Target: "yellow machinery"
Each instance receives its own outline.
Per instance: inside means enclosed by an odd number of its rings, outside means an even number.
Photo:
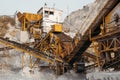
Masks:
[[[69,55],[70,51],[71,51],[73,46],[72,43],[72,38],[66,35],[62,32],[62,25],[60,24],[56,24],[52,26],[52,30],[38,43],[35,45],[35,48],[43,52],[48,52],[49,54],[50,55],[54,55],[52,56],[59,58],[57,59],[61,59],[68,55]]]
[[[53,27],[53,31],[56,32],[62,32],[62,25],[60,24],[56,24],[51,27]]]
[[[61,74],[64,73],[64,66],[63,68],[64,64],[65,63],[60,63],[57,61],[62,61],[64,62],[64,58],[69,55],[70,55],[70,54],[73,49],[72,38],[68,36],[62,32],[62,25],[60,24],[56,24],[52,26],[52,30],[38,43],[34,46],[34,48],[45,53],[46,54],[51,56],[54,57],[55,61],[56,60],[54,65],[50,65],[55,67],[54,69],[58,72],[57,73],[57,74]],[[57,67],[59,67],[59,70],[61,71],[57,71],[56,68]],[[56,66],[57,65],[58,65],[60,66]]]
[[[18,19],[21,23],[22,25],[22,31],[29,31],[32,37],[36,38],[34,39],[39,39],[41,34],[40,26],[41,28],[40,24],[41,25],[40,23],[42,19],[42,15],[38,14],[27,13],[23,13],[23,14],[19,12],[17,13]]]
[[[35,39],[39,39],[39,40],[36,41],[34,47],[37,50],[43,53],[45,54],[43,55],[47,55],[48,58],[44,58],[42,55],[42,59],[40,58],[41,56],[38,58],[39,57],[35,57],[39,59],[39,60],[43,60],[49,63],[50,65],[55,67],[56,63],[59,62],[63,62],[63,58],[68,55],[69,55],[70,51],[71,51],[73,46],[72,44],[72,40],[69,36],[65,35],[62,31],[62,25],[60,24],[56,24],[52,26],[52,30],[43,38],[41,38],[40,40],[40,38],[41,34],[36,34],[39,33],[41,23],[40,25],[40,21],[42,20],[42,16],[38,14],[25,13],[21,14],[20,11],[17,15],[20,22],[21,22],[22,26],[22,31],[29,31],[31,36],[32,34]],[[53,57],[54,59],[54,61],[50,60],[50,57]],[[37,31],[38,29],[38,33]]]

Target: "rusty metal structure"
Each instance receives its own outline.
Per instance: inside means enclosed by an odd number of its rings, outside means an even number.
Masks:
[[[106,69],[110,67],[114,67],[116,70],[119,66],[117,67],[114,65],[118,65],[120,61],[119,62],[120,56],[119,57],[120,43],[120,36],[119,38],[120,32],[119,28],[120,26],[120,13],[115,12],[119,10],[120,10],[120,5],[119,0],[108,0],[103,9],[99,12],[94,20],[87,29],[85,33],[86,34],[81,35],[80,36],[79,31],[74,38],[75,39],[73,39],[62,32],[62,26],[61,24],[57,24],[52,26],[53,27],[51,31],[43,37],[41,37],[41,34],[36,34],[36,32],[34,33],[33,29],[36,28],[35,30],[38,29],[40,29],[40,22],[42,18],[42,16],[28,13],[22,13],[24,14],[19,13],[17,14],[18,16],[19,21],[22,23],[22,30],[24,31],[28,30],[33,35],[35,39],[39,39],[33,44],[34,46],[35,47],[31,47],[28,45],[23,44],[15,42],[16,41],[11,41],[7,39],[0,37],[0,43],[7,46],[12,47],[7,49],[9,49],[13,48],[29,54],[30,55],[36,58],[36,62],[34,63],[38,63],[41,59],[42,60],[48,63],[50,68],[55,70],[56,74],[62,74],[67,71],[71,69],[73,69],[77,72],[80,72],[85,70],[85,67],[84,56],[90,57],[94,59],[94,61],[96,61],[94,65],[99,67],[103,69]],[[93,44],[96,55],[88,54],[90,53],[85,52],[88,47],[89,47],[91,43]],[[35,64],[31,65],[34,66],[34,65]],[[111,20],[112,18],[112,22]]]
[[[120,7],[120,3],[118,3],[110,12],[110,13],[103,17],[103,19],[101,25],[98,27],[100,27],[100,31],[101,33],[99,35],[91,37],[91,41],[93,42],[94,48],[97,56],[99,56],[99,58],[97,60],[98,66],[102,69],[113,68],[118,69],[119,67],[119,63],[120,55],[119,57],[120,45],[120,36],[119,38],[120,32],[120,11],[119,13]]]

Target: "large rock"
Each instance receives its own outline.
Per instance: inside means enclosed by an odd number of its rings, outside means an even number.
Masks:
[[[100,11],[104,8],[104,5],[109,1],[107,0],[97,0],[93,3],[89,4],[85,6],[83,6],[83,9],[80,9],[71,13],[71,14],[66,17],[63,23],[63,27],[64,31],[68,31],[73,32],[75,33],[79,31],[82,35],[86,32],[90,25],[96,17]]]

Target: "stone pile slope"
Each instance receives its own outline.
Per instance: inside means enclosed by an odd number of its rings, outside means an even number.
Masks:
[[[71,13],[71,14],[66,17],[63,23],[63,28],[65,32],[69,32],[68,31],[75,33],[78,32],[78,29],[80,33],[84,34],[84,33],[88,28],[93,21],[100,11],[109,0],[97,0],[93,3],[91,3],[85,6],[83,6],[83,9],[80,9]]]
[[[14,18],[10,17],[11,16],[7,16],[3,15],[5,16],[0,16],[0,28],[1,32],[0,30],[0,36],[5,36],[6,33],[9,28],[8,24],[11,24],[13,27],[15,25],[15,21]]]

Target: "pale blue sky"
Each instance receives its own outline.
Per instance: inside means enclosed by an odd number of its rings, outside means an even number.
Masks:
[[[49,7],[53,7],[53,4],[55,4],[55,8],[63,10],[63,18],[68,14],[72,12],[73,11],[78,10],[76,9],[82,8],[83,5],[93,2],[95,0],[0,0],[0,15],[13,15],[16,11],[27,12],[35,13],[45,4],[43,3],[47,3],[48,8]]]

